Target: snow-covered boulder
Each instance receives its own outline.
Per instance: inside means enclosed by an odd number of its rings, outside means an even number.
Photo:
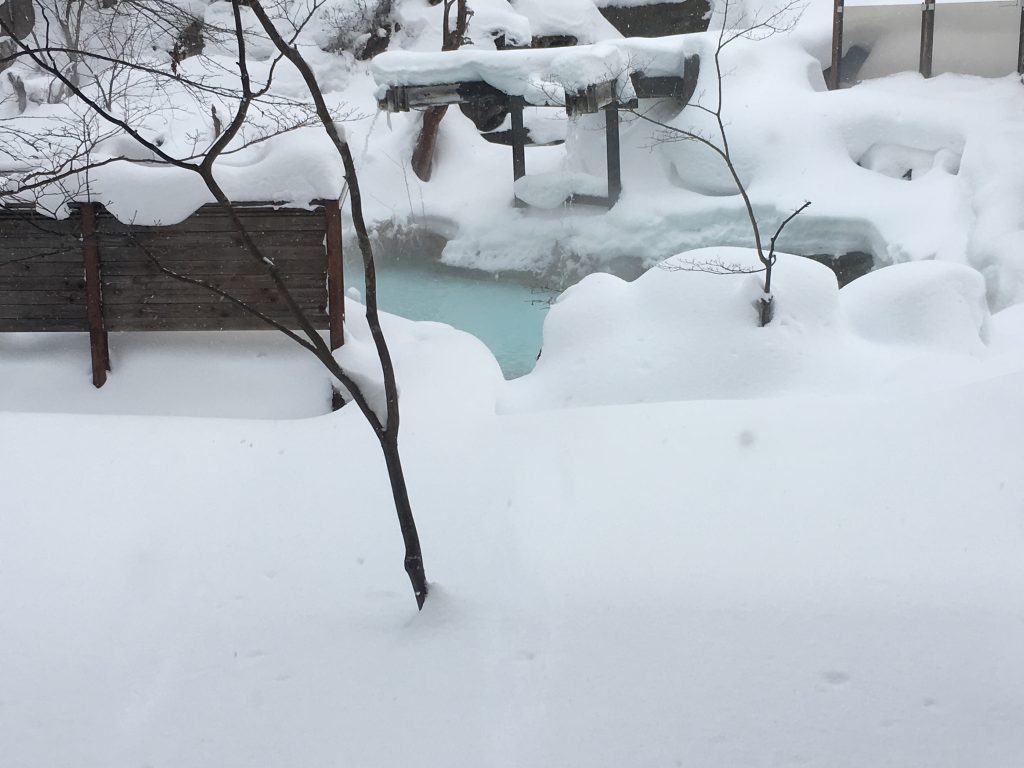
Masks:
[[[980,273],[966,266],[945,262],[923,261],[896,265],[873,272],[855,281],[844,289],[842,305],[845,323],[851,331],[872,342],[940,347],[951,351],[973,353],[983,349],[989,315],[985,297],[985,281]]]

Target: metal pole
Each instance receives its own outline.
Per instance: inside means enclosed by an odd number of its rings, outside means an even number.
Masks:
[[[605,107],[606,119],[606,145],[607,167],[608,191],[609,205],[613,206],[618,200],[622,191],[621,170],[619,120],[619,113],[618,104],[614,102]]]
[[[520,96],[512,96],[509,101],[510,107],[512,130],[513,164],[514,181],[526,175],[525,153],[526,131],[524,126],[523,113],[525,105],[525,99]],[[515,196],[515,207],[524,207],[525,203]]]
[[[1018,58],[1017,73],[1024,75],[1024,3],[1022,3],[1019,39]]]
[[[928,78],[932,77],[932,66],[934,39],[934,28],[936,4],[936,0],[925,0],[922,4],[922,15],[921,38],[919,71],[923,77]]]
[[[835,0],[834,7],[832,53],[832,58],[828,86],[829,90],[838,90],[841,80],[841,65],[843,42],[844,0]]]

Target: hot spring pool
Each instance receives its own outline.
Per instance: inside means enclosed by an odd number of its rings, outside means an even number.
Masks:
[[[522,376],[532,370],[541,347],[543,321],[551,300],[558,291],[529,285],[526,280],[439,265],[385,260],[377,265],[379,307],[383,310],[409,319],[441,322],[472,334],[481,340],[494,354],[506,378]],[[346,285],[364,293],[362,265],[346,260]]]

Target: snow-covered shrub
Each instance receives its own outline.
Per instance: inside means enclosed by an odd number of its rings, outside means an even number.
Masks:
[[[393,8],[393,0],[338,0],[329,6],[322,16],[321,25],[323,32],[322,46],[327,50],[334,52],[347,52],[362,60],[369,59],[387,48],[392,32],[391,16]]]

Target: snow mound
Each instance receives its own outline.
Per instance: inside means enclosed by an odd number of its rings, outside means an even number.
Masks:
[[[530,205],[539,208],[556,208],[562,205],[570,196],[577,195],[603,196],[607,194],[607,180],[585,173],[563,171],[529,175],[516,180],[514,187],[516,196]]]
[[[770,326],[759,328],[756,307],[763,277],[753,250],[740,248],[711,248],[683,253],[656,266],[631,283],[606,274],[593,274],[562,294],[545,320],[543,352],[533,373],[509,384],[500,408],[508,411],[677,400],[762,398],[843,393],[944,386],[976,374],[988,351],[989,321],[983,277],[971,268],[950,263],[922,262],[886,268],[839,290],[833,273],[815,261],[780,253],[773,277],[775,312]],[[914,371],[928,371],[928,379]]]
[[[690,399],[755,397],[784,389],[803,365],[796,338],[828,327],[837,317],[838,291],[834,275],[825,267],[802,258],[780,255],[776,270],[776,321],[770,329],[758,328],[756,303],[760,296],[760,274],[721,275],[699,270],[753,270],[759,266],[753,251],[739,248],[716,248],[689,252],[664,262],[630,283],[606,274],[590,275],[564,293],[552,308],[545,322],[543,352],[533,373],[511,384],[505,407],[552,407]]]
[[[966,266],[942,262],[911,262],[894,266],[871,273],[852,283],[842,291],[844,320],[852,331],[871,341],[938,347],[964,353],[977,353],[984,347],[989,316],[985,298],[985,283],[980,273]]]

